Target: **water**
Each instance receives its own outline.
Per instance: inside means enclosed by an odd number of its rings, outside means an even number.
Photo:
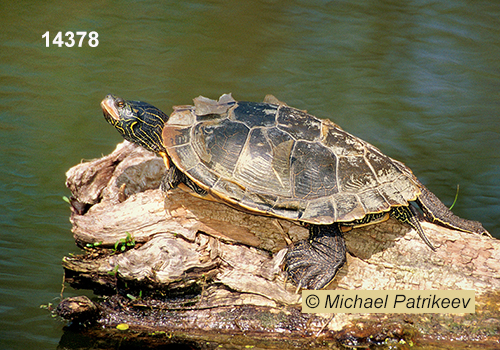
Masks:
[[[332,119],[346,130],[374,144],[387,154],[406,163],[422,181],[448,205],[452,203],[458,183],[461,191],[454,213],[481,221],[494,236],[500,239],[500,19],[500,6],[489,2],[441,1],[247,1],[115,2],[88,1],[84,5],[55,0],[50,2],[28,1],[4,1],[0,6],[0,142],[2,151],[0,157],[0,347],[7,349],[55,349],[63,333],[63,323],[52,318],[39,305],[58,302],[62,278],[61,257],[77,250],[70,232],[69,211],[61,196],[69,194],[64,185],[66,170],[83,159],[91,159],[109,153],[122,138],[102,118],[99,103],[105,94],[112,92],[128,99],[143,99],[169,112],[172,105],[190,103],[192,98],[201,94],[213,98],[230,91],[236,99],[259,101],[269,92],[294,107],[305,109],[319,117]],[[99,46],[92,48],[85,41],[83,47],[45,47],[44,33],[50,31],[51,39],[58,31],[98,31]],[[67,288],[63,296],[82,293]]]

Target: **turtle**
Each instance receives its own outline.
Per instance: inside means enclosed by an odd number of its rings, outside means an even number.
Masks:
[[[430,191],[420,182],[409,168],[401,162],[383,154],[378,148],[348,133],[329,119],[321,119],[281,102],[270,94],[261,102],[237,101],[229,94],[224,94],[217,101],[200,96],[194,99],[194,105],[175,106],[169,116],[156,107],[141,101],[130,101],[108,94],[101,102],[104,117],[127,140],[137,144],[163,157],[167,169],[161,185],[164,191],[179,187],[197,196],[227,204],[234,208],[256,214],[286,219],[306,226],[309,230],[309,238],[289,244],[283,260],[283,269],[298,288],[321,289],[329,284],[346,261],[346,247],[343,234],[353,228],[378,223],[392,217],[414,229],[432,250],[437,250],[426,236],[419,220],[423,219],[464,232],[489,235],[481,223],[457,217]]]

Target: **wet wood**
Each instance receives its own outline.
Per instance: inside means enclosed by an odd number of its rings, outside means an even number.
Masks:
[[[301,314],[300,299],[295,286],[285,280],[280,264],[288,242],[305,238],[309,235],[305,228],[287,221],[240,212],[225,205],[194,197],[177,189],[166,195],[158,189],[165,167],[160,158],[125,141],[111,155],[75,166],[67,172],[67,185],[73,194],[72,229],[77,244],[85,250],[82,255],[64,257],[63,262],[67,282],[76,287],[93,289],[99,293],[108,295],[106,300],[95,305],[100,315],[96,322],[102,326],[114,327],[118,323],[126,323],[135,331],[172,331],[197,333],[220,332],[254,334],[255,338],[283,336],[304,339],[332,339],[347,345],[351,342],[372,342],[377,338],[386,339],[462,339],[487,343],[497,340],[490,331],[500,328],[498,305],[500,285],[500,243],[496,239],[458,232],[424,222],[422,226],[438,251],[432,252],[412,229],[392,220],[349,232],[345,235],[348,251],[347,262],[328,289],[388,290],[471,289],[476,291],[477,314],[473,315],[418,315],[338,314],[330,321],[330,315]],[[459,323],[469,317],[467,325],[443,330],[443,322]]]

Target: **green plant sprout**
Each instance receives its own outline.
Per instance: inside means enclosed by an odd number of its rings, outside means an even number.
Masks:
[[[449,209],[452,210],[452,209],[457,201],[459,192],[459,184],[457,184],[457,189],[454,201],[453,202]]]
[[[121,239],[116,242],[113,249],[115,253],[118,252],[123,252],[127,249],[130,249],[134,247],[136,243],[135,240],[129,232],[126,232],[126,237]]]

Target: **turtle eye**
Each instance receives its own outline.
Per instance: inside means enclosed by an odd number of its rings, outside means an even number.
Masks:
[[[125,106],[125,103],[123,99],[119,98],[120,99],[117,99],[115,103],[116,107],[121,108]]]

